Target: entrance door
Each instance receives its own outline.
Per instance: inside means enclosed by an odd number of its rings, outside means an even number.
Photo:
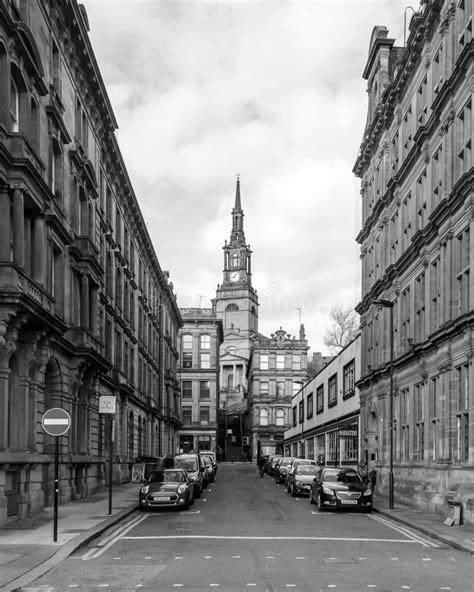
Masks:
[[[20,490],[19,492],[20,478],[20,470],[11,470],[6,472],[5,479],[6,477],[5,486],[5,495],[7,498],[7,516],[13,516],[19,513]]]

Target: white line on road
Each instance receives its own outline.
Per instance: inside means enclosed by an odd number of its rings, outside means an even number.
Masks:
[[[436,544],[425,539],[406,528],[394,523],[387,519],[379,516],[371,515],[367,517],[387,526],[392,529],[408,537],[413,541],[423,545],[425,547],[439,548],[439,545]]]
[[[366,542],[374,542],[378,543],[382,542],[393,543],[420,543],[416,540],[396,539],[356,538],[346,537],[316,537],[294,536],[231,536],[209,535],[150,535],[148,536],[125,536],[119,537],[125,540],[170,540],[179,539],[214,540],[280,540],[284,541],[291,540],[326,541]]]
[[[102,548],[98,549],[96,553],[92,554],[93,555],[85,554],[88,555],[81,558],[85,560],[94,559],[98,557],[114,544],[116,542],[122,538],[126,538],[121,535],[125,534],[141,522],[147,518],[146,514],[145,516],[140,517],[136,520],[129,524],[127,528],[121,530],[120,534],[117,535],[104,546]]]

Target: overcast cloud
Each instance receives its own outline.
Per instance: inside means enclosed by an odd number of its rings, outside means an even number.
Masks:
[[[400,46],[403,42],[403,17],[407,0],[341,1],[198,1],[86,0],[92,45],[119,125],[118,141],[162,269],[169,269],[180,306],[209,306],[222,277],[224,240],[229,239],[237,173],[241,174],[241,192],[246,238],[253,251],[253,284],[260,298],[259,330],[268,335],[280,327],[297,335],[300,308],[311,350],[327,352],[322,340],[332,305],[355,306],[360,298],[360,259],[355,238],[360,228],[360,187],[352,172],[366,120],[366,82],[362,79],[372,27],[384,24]]]

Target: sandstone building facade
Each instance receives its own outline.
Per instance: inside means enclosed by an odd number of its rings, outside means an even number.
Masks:
[[[367,123],[353,172],[361,178],[362,228],[357,239],[361,247],[362,269],[362,298],[358,308],[361,317],[362,361],[360,387],[362,431],[366,434],[365,451],[376,455],[380,489],[387,491],[390,433],[392,438],[396,497],[445,513],[447,500],[461,501],[465,521],[474,520],[474,379],[472,351],[474,321],[473,230],[474,177],[472,155],[473,127],[474,52],[472,37],[472,2],[468,0],[424,0],[411,20],[405,47],[397,47],[384,26],[375,27],[370,41],[369,56],[363,76],[367,80],[369,101]],[[393,304],[394,371],[393,420],[390,426],[390,395],[389,368],[391,327],[389,309],[379,307],[374,301],[383,299]]]
[[[117,125],[88,37],[86,10],[75,1],[32,0],[27,2],[0,0],[0,522],[25,517],[52,503],[53,438],[45,434],[40,423],[44,411],[54,406],[66,409],[73,420],[69,432],[60,438],[60,482],[61,502],[87,495],[104,485],[106,478],[105,463],[109,441],[105,417],[98,413],[99,394],[116,395],[114,457],[115,481],[129,480],[131,468],[137,457],[157,457],[177,449],[180,423],[179,386],[177,379],[178,331],[182,322],[171,282],[157,260],[115,137]]]

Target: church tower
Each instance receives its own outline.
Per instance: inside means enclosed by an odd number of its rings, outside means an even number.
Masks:
[[[219,365],[220,369],[220,390],[219,403],[220,431],[221,435],[219,439],[224,458],[240,460],[243,447],[243,431],[244,415],[247,409],[247,370],[250,354],[251,340],[258,330],[258,296],[252,285],[251,259],[252,251],[246,243],[244,229],[244,215],[241,204],[240,181],[238,176],[236,187],[235,203],[232,212],[232,223],[230,241],[224,244],[224,264],[222,284],[217,286],[216,297],[213,303],[216,317],[222,320],[224,331],[224,337],[220,347]]]

